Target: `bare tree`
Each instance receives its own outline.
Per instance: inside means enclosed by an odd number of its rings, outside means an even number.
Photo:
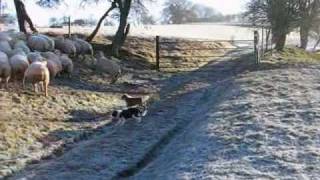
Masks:
[[[300,28],[300,47],[306,50],[308,42],[308,38],[312,25],[319,14],[320,2],[319,0],[299,0],[297,1],[299,8],[299,19],[298,23]]]
[[[28,23],[30,28],[33,32],[37,32],[36,28],[34,27],[33,23],[26,10],[25,7],[24,3],[20,0],[14,0],[14,2],[16,10],[18,22],[20,31],[26,33],[27,33],[26,27],[26,23]]]
[[[88,36],[86,40],[89,42],[91,42],[98,32],[102,24],[102,23],[112,10],[116,8],[117,7],[115,2],[113,2],[112,1],[111,6],[103,15],[99,20],[96,26],[96,27],[92,33]]]
[[[276,50],[283,50],[286,40],[287,34],[291,32],[296,26],[296,22],[298,18],[298,7],[297,0],[251,0],[248,4],[246,15],[249,17],[254,25],[259,25],[270,24],[272,32],[272,41],[276,44],[275,47]]]

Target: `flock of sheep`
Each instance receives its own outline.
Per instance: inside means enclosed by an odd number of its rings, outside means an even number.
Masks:
[[[51,78],[54,78],[61,73],[65,73],[71,76],[73,69],[73,61],[68,57],[84,57],[88,55],[93,58],[94,51],[90,43],[75,36],[70,38],[58,37],[52,38],[42,34],[26,34],[15,32],[0,32],[0,82],[2,87],[4,83],[7,89],[10,78],[14,81],[22,81],[24,88],[26,82],[31,82],[36,93],[38,89],[38,85],[40,85],[41,90],[44,91],[46,96],[48,95],[48,86]],[[116,63],[106,58],[102,52],[100,52],[97,57],[96,62],[96,68],[108,73],[112,76],[112,82],[115,82],[121,74],[121,67]]]

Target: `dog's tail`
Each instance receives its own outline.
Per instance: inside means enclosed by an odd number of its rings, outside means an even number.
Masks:
[[[147,106],[142,106],[141,115],[143,117],[147,115],[148,111],[146,107]]]

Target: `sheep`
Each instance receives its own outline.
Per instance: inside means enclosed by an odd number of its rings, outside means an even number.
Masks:
[[[88,54],[92,56],[93,56],[93,48],[91,44],[84,40],[80,39],[75,36],[74,36],[72,37],[71,38],[72,42],[73,41],[76,48],[77,55],[84,55]]]
[[[40,52],[31,52],[27,54],[27,57],[30,64],[37,61],[44,61],[45,60],[44,57],[41,56]]]
[[[52,40],[48,37],[47,36],[38,34],[39,35],[30,35],[27,39],[27,43],[30,49],[34,50],[35,51],[45,52],[48,51],[53,51],[54,49],[54,41]]]
[[[9,34],[8,32],[0,32],[0,41],[6,41],[10,42],[12,39]]]
[[[74,42],[68,39],[63,39],[65,38],[60,36],[55,39],[55,48],[59,50],[64,53],[71,55],[76,56],[77,50]]]
[[[111,79],[111,84],[115,83],[121,75],[121,67],[115,62],[110,60],[105,57],[102,51],[99,51],[97,56],[97,60],[96,69],[107,73],[111,76],[112,80]]]
[[[5,86],[8,90],[8,83],[10,79],[11,75],[11,68],[8,57],[4,52],[0,52],[0,83],[4,83],[2,82],[5,81]]]
[[[9,42],[12,47],[14,47],[14,46],[18,41],[22,41],[26,42],[27,40],[27,35],[21,32],[8,32],[9,36],[10,34],[10,38],[11,40]]]
[[[133,97],[126,94],[125,94],[120,98],[126,102],[127,107],[133,107],[137,106],[144,107],[145,105],[144,101],[143,103],[143,98],[141,97]]]
[[[25,55],[25,51],[24,53],[23,49],[19,48],[16,48],[12,50],[8,53],[7,54],[9,58],[10,58],[15,55],[18,54],[20,54]]]
[[[0,42],[0,51],[1,51],[7,54],[8,55],[12,50],[12,49],[8,41],[3,40],[1,41]]]
[[[48,60],[46,61],[53,61],[48,63],[48,64],[50,67],[49,71],[51,72],[53,76],[51,77],[54,77],[60,73],[63,69],[62,62],[60,61],[60,57],[56,54],[52,52],[45,52],[40,54],[42,55],[42,56]]]
[[[44,58],[53,60],[58,61],[60,60],[59,54],[54,52],[44,52],[40,53],[43,58],[44,56]]]
[[[12,70],[12,78],[15,80],[19,80],[23,78],[25,70],[28,68],[29,64],[27,57],[24,52],[21,52],[14,55],[10,58],[10,63]]]
[[[38,34],[39,37],[41,37],[46,40],[49,46],[49,51],[54,51],[55,43],[53,39],[48,36],[47,36],[43,34]]]
[[[47,66],[49,70],[50,74],[51,79],[52,78],[55,78],[62,70],[62,66],[60,61],[60,65],[56,60],[48,59],[47,62]]]
[[[30,65],[27,69],[24,74],[23,83],[23,87],[25,90],[25,83],[27,82],[31,82],[34,88],[34,91],[37,92],[37,85],[40,84],[41,86],[41,90],[43,91],[44,89],[46,98],[48,95],[48,86],[50,82],[50,76],[49,71],[47,67],[47,62],[45,61],[42,62],[35,62]]]
[[[60,56],[60,60],[62,64],[62,66],[63,72],[68,74],[70,78],[73,71],[74,66],[72,60],[65,54],[64,54]]]
[[[25,42],[26,41],[20,40],[18,40],[18,42],[17,40],[13,46],[14,49],[20,48],[27,54],[31,52],[29,48]]]

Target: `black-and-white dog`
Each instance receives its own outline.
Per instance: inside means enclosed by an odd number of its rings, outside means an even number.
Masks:
[[[147,113],[147,109],[144,107],[141,108],[135,107],[126,109],[122,110],[119,110],[113,111],[112,116],[113,120],[118,120],[118,123],[116,123],[122,125],[124,124],[126,120],[131,119],[138,120],[136,121],[141,122],[142,117],[146,116]]]

